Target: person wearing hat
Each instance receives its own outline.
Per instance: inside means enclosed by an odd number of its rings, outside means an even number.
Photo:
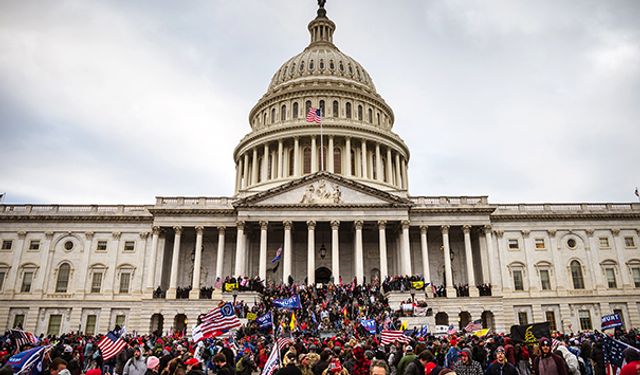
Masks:
[[[142,355],[141,350],[137,345],[134,349],[133,356],[125,364],[123,368],[123,375],[145,375],[147,369],[146,364],[146,359]]]
[[[429,361],[430,357],[430,353],[426,350],[415,356],[415,359],[406,366],[405,371],[405,375],[425,375],[425,367]]]
[[[503,346],[498,346],[494,352],[495,358],[496,358],[487,368],[484,375],[518,375],[518,372],[515,366],[508,362],[505,349]]]
[[[551,340],[543,336],[539,341],[540,351],[541,355],[535,358],[533,362],[533,370],[535,375],[568,375],[569,373],[567,366],[563,358],[551,352]]]
[[[146,366],[147,364],[147,370],[145,374],[146,375],[156,375],[159,373],[160,363],[160,359],[155,356],[149,356],[148,358],[147,356],[147,361]],[[88,373],[85,375],[89,375]]]
[[[417,357],[418,356],[414,353],[413,348],[410,344],[405,347],[405,354],[400,360],[397,366],[397,371],[396,375],[404,375],[406,368],[408,364],[413,362]]]
[[[187,375],[204,375],[204,373],[201,367],[200,361],[196,358],[192,357],[185,361],[186,368],[187,372]]]
[[[471,349],[465,348],[460,351],[459,359],[454,365],[454,373],[462,375],[483,375],[483,371],[482,367],[479,362],[473,360],[471,356]]]

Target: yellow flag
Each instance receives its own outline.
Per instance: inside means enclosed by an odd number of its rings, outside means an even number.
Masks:
[[[484,337],[489,331],[488,327],[474,332],[473,334],[478,337]]]
[[[294,331],[296,323],[296,320],[295,311],[292,315],[290,323],[290,330],[293,331]]]
[[[404,322],[403,320],[400,328],[400,330],[406,330],[408,325],[407,321],[405,320]]]
[[[249,312],[246,316],[248,321],[252,321],[256,320],[257,316],[257,314]]]
[[[424,289],[425,284],[424,281],[412,281],[411,283],[413,288],[417,290],[421,290]]]

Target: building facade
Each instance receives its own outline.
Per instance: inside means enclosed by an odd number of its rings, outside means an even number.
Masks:
[[[235,191],[232,197],[157,197],[154,205],[0,205],[0,330],[19,325],[38,334],[72,331],[104,332],[118,323],[140,333],[193,327],[197,316],[211,308],[214,299],[233,297],[217,289],[212,297],[200,295],[200,287],[213,287],[218,278],[249,275],[275,282],[325,283],[338,280],[363,282],[395,275],[418,275],[446,289],[446,297],[435,298],[430,288],[423,292],[434,315],[426,319],[432,324],[446,324],[483,318],[484,324],[503,332],[512,324],[548,321],[561,332],[600,328],[600,315],[618,311],[628,327],[640,325],[640,203],[491,204],[486,196],[417,196],[409,194],[408,168],[410,155],[407,145],[393,130],[394,113],[378,93],[367,71],[333,44],[335,26],[322,6],[309,24],[310,44],[276,71],[267,90],[249,114],[251,131],[240,141],[233,154],[236,167]],[[308,124],[306,116],[311,107],[322,110],[322,126]],[[270,261],[282,247],[282,263],[275,271]],[[454,286],[469,285],[468,296],[458,296]],[[258,296],[245,292],[237,297],[252,304]],[[184,287],[193,287],[188,295],[176,293]]]

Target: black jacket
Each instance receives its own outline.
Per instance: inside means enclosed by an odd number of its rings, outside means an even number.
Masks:
[[[289,364],[278,370],[275,374],[276,375],[302,375],[302,371],[294,364],[293,363],[289,363]]]
[[[489,365],[485,371],[484,375],[518,375],[519,373],[517,369],[511,364],[507,361],[505,364],[501,364],[495,361]]]
[[[405,369],[404,374],[405,375],[424,375],[425,371],[424,367],[420,361],[417,358],[410,363],[409,363]]]

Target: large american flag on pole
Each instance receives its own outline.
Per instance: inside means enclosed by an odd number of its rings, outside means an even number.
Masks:
[[[15,342],[16,346],[19,348],[26,344],[37,344],[38,340],[31,332],[27,332],[22,330],[9,330],[10,336]]]
[[[311,107],[308,112],[307,114],[306,121],[309,122],[321,123],[322,118],[321,117],[320,109],[315,108]]]
[[[400,330],[383,330],[381,333],[381,343],[384,345],[392,344],[397,341],[403,343],[410,343],[411,338],[405,335],[404,336],[404,331]]]
[[[103,361],[106,361],[117,355],[119,353],[125,348],[127,344],[122,337],[124,333],[122,329],[120,332],[115,330],[108,333],[104,336],[98,341],[97,345],[100,350],[102,355]]]
[[[265,365],[261,374],[262,375],[273,375],[280,365],[279,357],[279,353],[282,348],[291,343],[293,343],[291,339],[286,337],[282,337],[277,340]]]
[[[240,327],[241,323],[237,316],[235,315],[233,307],[229,302],[219,307],[214,308],[201,318],[201,323],[193,328],[192,333],[193,340],[197,342],[205,338],[217,336],[231,329]]]

